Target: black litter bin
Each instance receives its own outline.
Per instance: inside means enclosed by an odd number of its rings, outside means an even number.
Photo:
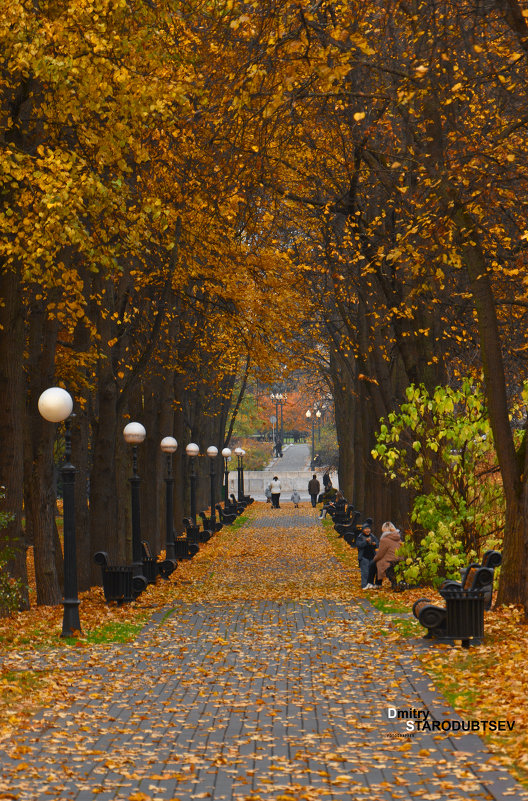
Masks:
[[[475,590],[463,591],[455,589],[446,589],[440,592],[446,602],[447,619],[446,624],[446,636],[455,640],[461,640],[464,647],[469,647],[470,643],[475,644],[482,643],[484,636],[484,612],[486,601],[486,594],[481,590]]]

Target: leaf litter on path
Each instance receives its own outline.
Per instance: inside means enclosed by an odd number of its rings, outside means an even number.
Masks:
[[[225,527],[191,562],[179,565],[175,579],[147,590],[138,608],[152,604],[166,612],[133,643],[68,652],[70,691],[68,698],[51,705],[6,747],[1,791],[29,800],[37,792],[73,799],[83,789],[95,796],[112,788],[117,799],[200,798],[228,799],[409,798],[409,781],[415,798],[489,798],[482,779],[490,772],[507,786],[508,776],[490,761],[461,753],[462,741],[419,733],[407,738],[402,723],[387,720],[387,708],[425,709],[424,701],[416,689],[411,647],[403,640],[381,634],[387,625],[384,614],[363,608],[357,573],[352,560],[337,561],[334,548],[310,509],[269,511],[256,503],[249,511],[247,525],[235,531]],[[436,714],[450,714],[437,698]]]

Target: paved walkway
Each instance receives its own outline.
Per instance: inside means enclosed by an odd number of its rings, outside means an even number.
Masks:
[[[285,471],[303,471],[309,469],[311,456],[311,452],[310,447],[306,444],[299,443],[295,444],[288,444],[283,447],[283,456],[273,459],[265,469],[272,472],[275,468]]]
[[[417,732],[409,736],[404,721],[388,719],[388,707],[429,715],[442,722],[457,719],[435,694],[412,659],[413,647],[403,653],[372,620],[374,613],[368,603],[321,596],[330,574],[351,584],[351,572],[334,558],[311,509],[270,513],[265,507],[251,529],[228,533],[218,551],[224,558],[201,561],[200,579],[192,589],[199,601],[178,603],[156,616],[135,644],[112,648],[90,665],[71,657],[73,705],[61,711],[45,710],[34,719],[30,730],[1,755],[3,779],[0,783],[0,798],[101,800],[214,799],[297,801],[303,799],[457,799],[528,798],[506,771],[498,767],[475,735]]]

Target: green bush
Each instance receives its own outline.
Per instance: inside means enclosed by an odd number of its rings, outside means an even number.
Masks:
[[[255,470],[263,470],[269,463],[273,457],[273,447],[271,443],[266,442],[262,443],[251,439],[236,439],[228,445],[233,451],[236,446],[242,447],[246,451],[243,462],[244,470],[252,471]],[[236,457],[232,457],[230,464],[230,470],[236,469]]]
[[[12,577],[9,573],[9,563],[15,557],[16,552],[4,535],[0,540],[0,617],[5,617],[20,607],[23,596],[23,586],[21,581]],[[12,520],[12,516],[4,512],[0,511],[0,537],[2,532]],[[0,501],[5,497],[4,491],[5,487],[0,487]]]
[[[315,450],[318,465],[337,469],[339,464],[339,448],[337,439],[337,435],[335,427],[326,425],[321,427],[320,436],[318,431],[316,431],[314,440]]]
[[[4,544],[0,549],[0,617],[4,617],[15,611],[19,608],[22,601],[22,582],[18,579],[11,577],[8,570],[9,562],[15,557],[15,552],[13,548]],[[0,529],[5,528],[10,519],[7,515],[0,513]]]
[[[439,519],[435,525],[435,529],[430,531],[417,543],[410,539],[405,540],[397,554],[403,560],[397,565],[396,572],[398,577],[402,578],[410,584],[430,584],[437,587],[447,578],[460,580],[460,569],[476,559],[476,554],[473,550],[468,553],[464,551],[463,544],[454,521],[447,523]]]
[[[499,545],[504,519],[504,501],[501,483],[496,479],[497,469],[492,434],[482,392],[479,386],[466,378],[457,390],[447,387],[438,387],[430,394],[423,385],[407,387],[407,402],[381,422],[376,436],[377,446],[371,453],[382,465],[390,478],[411,489],[415,495],[411,518],[416,525],[415,538],[433,533],[441,540],[443,549],[447,548],[446,538],[451,536],[453,541],[446,554],[458,546],[466,563],[471,553],[479,553],[485,548]],[[418,550],[422,547],[416,540]]]

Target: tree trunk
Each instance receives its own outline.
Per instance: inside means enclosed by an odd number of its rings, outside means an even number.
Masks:
[[[156,542],[157,552],[165,549],[166,537],[166,487],[165,483],[166,471],[166,456],[161,450],[160,445],[161,439],[167,436],[175,436],[174,403],[174,396],[173,383],[166,375],[161,382],[160,393],[159,430],[160,439],[158,443],[159,477],[158,509],[157,513],[158,519],[158,526],[156,534]],[[173,475],[176,455],[172,455],[171,460]],[[178,442],[178,450],[182,449],[182,443],[175,437]]]
[[[88,498],[89,461],[89,449],[90,429],[88,415],[85,409],[77,408],[72,428],[72,461],[76,468],[75,489],[75,523],[78,587],[79,591],[88,590],[91,586],[91,577],[92,573],[91,562],[93,555],[90,540],[90,528]]]
[[[116,440],[118,435],[116,413],[117,389],[111,366],[107,360],[102,359],[100,364],[95,416],[92,427],[93,447],[92,467],[90,475],[90,542],[94,553],[100,550],[108,550],[112,557],[117,557],[119,549],[117,539],[117,494],[116,471]],[[101,584],[100,568],[91,560],[92,583]]]
[[[141,486],[141,512],[142,538],[149,542],[153,554],[159,554],[161,547],[161,528],[162,522],[160,500],[163,494],[164,455],[159,446],[162,438],[161,417],[163,406],[163,396],[166,391],[163,376],[150,377],[143,385],[144,404],[142,421],[147,431],[147,437],[140,449],[139,471],[142,479]]]
[[[54,470],[54,448],[57,426],[43,419],[38,411],[38,400],[41,392],[54,384],[54,368],[58,320],[48,318],[44,306],[35,304],[29,316],[28,329],[28,356],[26,364],[29,387],[25,450],[26,460],[25,480],[28,503],[26,514],[30,518],[34,541],[34,554],[37,595],[37,605],[58,605],[62,599],[61,583],[63,568],[63,558],[56,525],[56,496]]]
[[[469,215],[459,210],[454,217],[459,230],[464,260],[477,315],[486,396],[490,421],[502,477],[506,504],[506,518],[503,547],[503,556],[497,602],[502,604],[521,603],[528,616],[528,520],[525,514],[528,495],[528,482],[526,476],[526,464],[521,466],[515,447],[510,423],[504,366],[494,298],[484,255],[480,247],[479,238]]]
[[[23,452],[24,416],[25,410],[23,361],[24,345],[24,322],[22,296],[19,275],[3,269],[0,275],[0,367],[0,393],[2,400],[0,408],[0,485],[5,486],[5,498],[1,500],[1,509],[12,517],[6,528],[0,532],[0,547],[6,543],[15,548],[15,556],[9,567],[11,574],[23,582],[23,594],[21,608],[29,608],[27,584],[26,549],[23,526]]]

